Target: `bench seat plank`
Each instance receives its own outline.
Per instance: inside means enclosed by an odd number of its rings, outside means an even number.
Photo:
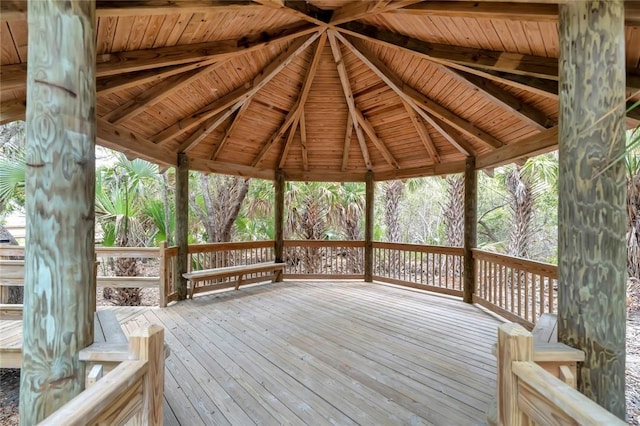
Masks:
[[[224,267],[193,271],[183,274],[183,277],[190,281],[189,297],[193,299],[193,294],[198,292],[210,291],[234,287],[237,290],[242,284],[246,284],[260,282],[269,279],[268,277],[258,277],[247,279],[242,279],[246,275],[264,272],[273,272],[272,282],[280,281],[285,264],[272,262],[265,262],[261,263],[244,265],[239,265]],[[198,287],[198,282],[218,279],[237,277],[236,283],[221,283]]]
[[[223,278],[260,272],[263,272],[275,270],[282,270],[284,267],[284,263],[266,262],[262,263],[247,265],[239,265],[195,271],[183,274],[183,277],[192,281],[198,281],[219,278]]]

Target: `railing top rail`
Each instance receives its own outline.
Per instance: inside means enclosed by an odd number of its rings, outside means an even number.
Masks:
[[[373,242],[373,248],[380,248],[400,250],[434,253],[444,254],[463,255],[465,250],[461,247],[439,246],[415,244],[402,243],[380,242]]]
[[[160,256],[160,249],[156,247],[109,247],[95,246],[95,252],[97,257],[126,257],[149,258],[154,258]]]
[[[480,249],[472,249],[474,259],[487,260],[506,266],[509,266],[527,270],[527,271],[547,276],[553,279],[557,279],[557,266],[553,264],[515,257],[497,253],[485,251]]]
[[[192,254],[195,253],[200,253],[231,250],[257,248],[268,248],[274,246],[274,240],[264,240],[262,241],[250,241],[232,242],[212,243],[190,244],[188,247],[188,253]]]
[[[359,247],[363,248],[365,246],[365,242],[361,240],[284,240],[284,246],[287,247]]]

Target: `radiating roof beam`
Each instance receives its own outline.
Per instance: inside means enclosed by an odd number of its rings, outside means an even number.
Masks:
[[[347,122],[345,138],[343,149],[342,161],[341,166],[341,171],[346,171],[348,166],[350,148],[352,136],[354,128],[353,122],[351,114],[347,114]]]
[[[362,130],[358,124],[356,109],[351,87],[343,60],[341,51],[335,37],[335,32],[331,31],[328,31],[328,35],[331,48],[337,68],[343,90],[348,107],[349,113],[351,117],[360,147],[364,162],[367,170],[372,170],[372,164],[369,156],[368,149],[366,145],[366,141]]]
[[[219,61],[258,50],[276,43],[289,41],[318,32],[318,27],[308,24],[300,25],[295,26],[288,25],[268,33],[254,35],[245,38],[230,40],[224,40],[185,45],[160,47],[156,48],[100,54],[96,59],[96,74],[97,78],[176,65],[182,65],[205,61]],[[0,78],[2,82],[0,89],[3,93],[10,90],[24,89],[26,85],[27,63],[20,64],[4,65],[0,69]]]
[[[220,142],[212,152],[209,159],[215,161],[222,150],[225,147],[234,131],[239,127],[242,120],[248,109],[251,104],[251,99],[246,100],[237,112],[234,118],[229,126],[226,130],[224,135]]]
[[[306,73],[296,104],[293,108],[292,122],[285,118],[285,123],[288,123],[287,127],[300,120],[303,113],[303,109],[309,95],[312,83],[317,71],[318,66],[326,43],[327,35],[325,31],[323,31],[319,39],[313,54],[312,59]],[[263,148],[259,156],[254,162],[257,161],[256,165],[260,163],[271,148],[277,144],[287,131],[286,127],[283,132],[281,128],[272,135],[267,143]]]
[[[227,59],[203,68],[192,70],[180,75],[172,76],[140,94],[109,113],[104,118],[116,125],[129,120],[149,108],[158,103],[223,65],[231,59]]]
[[[408,85],[388,69],[384,63],[373,55],[361,40],[353,39],[353,44],[342,34],[336,32],[336,36],[340,39],[347,48],[363,62],[397,94],[406,102],[415,105],[459,130],[474,139],[492,148],[503,147],[504,143],[475,126]]]
[[[403,99],[402,102],[411,120],[413,125],[421,140],[427,152],[432,159],[434,163],[440,163],[440,158],[437,152],[437,150],[424,124],[420,119],[414,108],[405,101]]]
[[[316,33],[305,39],[301,38],[295,41],[282,53],[272,62],[268,65],[247,85],[242,86],[225,95],[186,117],[173,124],[153,137],[153,140],[157,143],[164,143],[192,129],[208,119],[216,115],[227,108],[236,104],[241,104],[259,91],[281,71],[292,62],[295,58],[318,38],[319,34]]]

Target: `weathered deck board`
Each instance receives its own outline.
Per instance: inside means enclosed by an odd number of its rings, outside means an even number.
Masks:
[[[475,425],[484,423],[484,411],[495,391],[495,361],[490,353],[499,321],[472,306],[455,299],[383,285],[348,281],[287,281],[276,286],[270,285],[199,297],[163,309],[117,308],[116,312],[126,331],[148,322],[165,326],[165,339],[171,348],[167,363],[165,387],[165,421],[169,424],[383,424]]]

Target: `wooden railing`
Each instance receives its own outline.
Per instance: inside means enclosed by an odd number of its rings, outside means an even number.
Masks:
[[[96,382],[44,420],[40,425],[51,426],[63,425],[72,426],[106,424],[125,424],[130,421],[137,425],[163,425],[164,358],[165,360],[164,331],[162,327],[154,325],[135,331],[129,338],[129,359],[124,361],[103,377],[91,377],[89,383],[96,379]]]
[[[286,265],[284,273],[284,278],[302,279],[306,278],[341,279],[364,279],[364,241],[294,240],[284,240],[284,260]]]
[[[275,260],[274,249],[274,241],[265,241],[192,244],[188,246],[188,272],[221,267],[252,264],[271,261]],[[161,245],[161,277],[164,284],[162,294],[161,307],[170,302],[176,300],[178,296],[175,287],[176,261],[178,253],[178,248]],[[266,273],[253,273],[243,279],[244,283],[258,282],[266,279],[271,276]],[[214,280],[216,284],[223,284],[231,279]]]
[[[476,267],[475,289],[473,301],[512,321],[520,323],[530,330],[542,313],[555,313],[557,309],[557,267],[551,264],[533,261],[479,250],[473,250],[473,255]]]
[[[428,246],[408,244],[373,242],[373,276],[375,280],[457,296],[462,296],[462,283],[464,272],[463,258],[464,252],[462,248],[456,247]]]
[[[533,361],[533,339],[531,334],[520,325],[511,323],[501,325],[498,330],[497,356],[498,360],[497,379],[498,396],[497,401],[498,425],[516,426],[533,424],[542,425],[625,425],[627,424],[576,390],[572,386],[553,376]],[[565,378],[570,382],[573,378]]]
[[[95,246],[95,252],[97,263],[96,287],[129,288],[159,288],[161,302],[163,298],[161,280],[161,276],[114,276],[112,264],[120,258],[151,259],[155,262],[162,263],[161,249],[157,248],[122,247],[105,247]],[[0,250],[0,301],[5,300],[2,296],[5,287],[24,285],[24,260],[5,260],[10,257],[24,259],[24,246],[1,245]]]

